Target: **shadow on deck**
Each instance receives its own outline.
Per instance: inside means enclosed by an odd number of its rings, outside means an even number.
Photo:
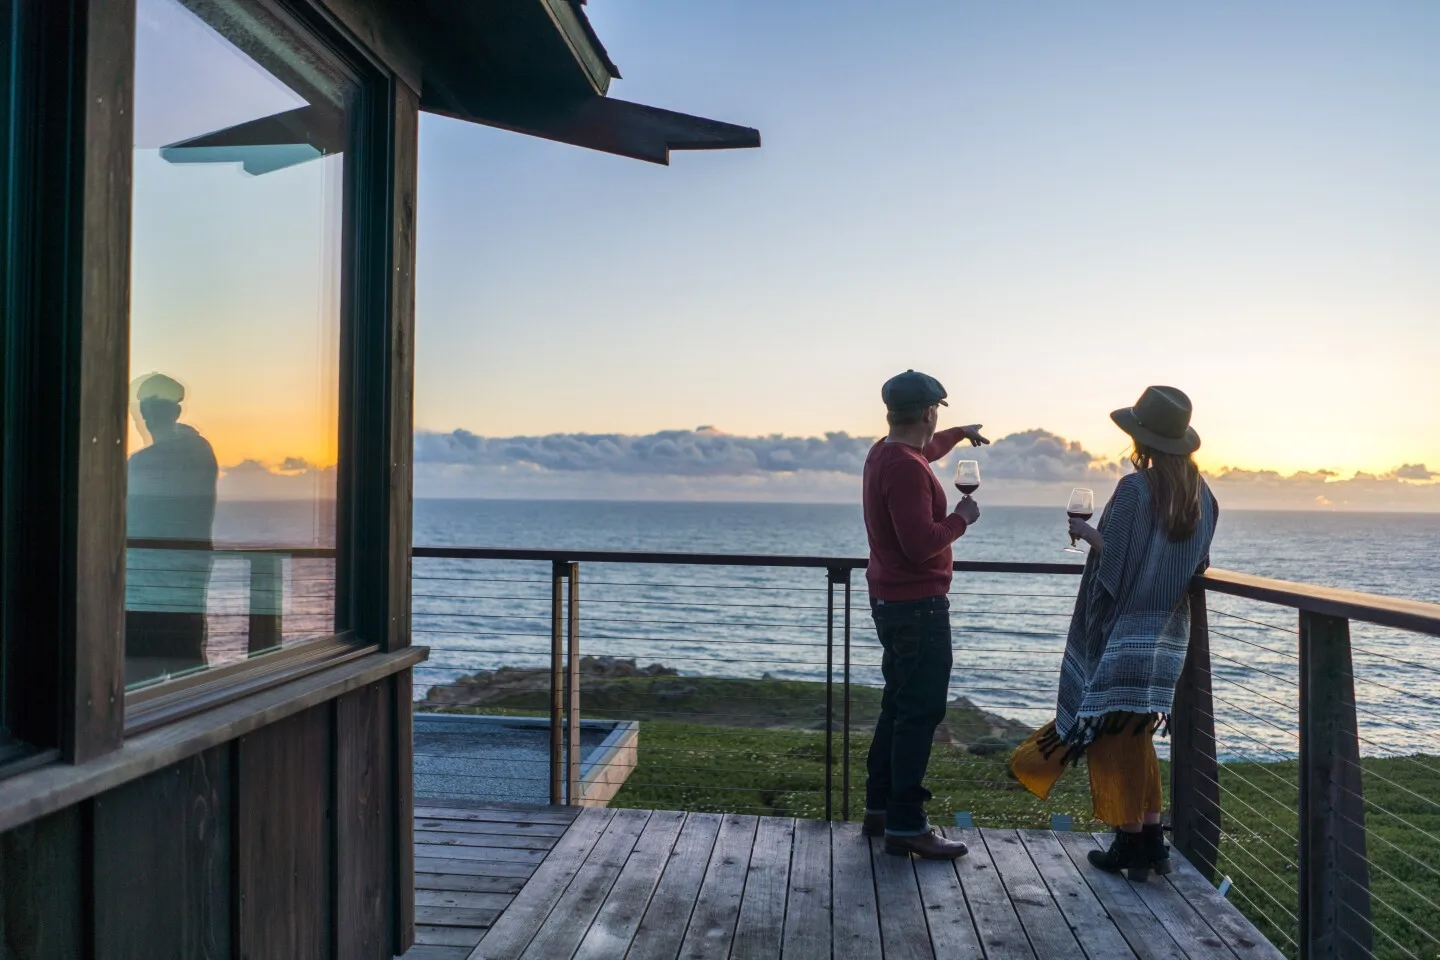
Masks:
[[[1173,875],[1138,884],[1095,870],[1084,856],[1100,842],[1091,834],[993,829],[946,831],[969,842],[971,853],[955,864],[894,858],[860,835],[859,824],[730,815],[631,810],[451,805],[416,809],[417,943],[404,960],[509,960],[513,958],[613,960],[696,958],[782,958],[786,960],[910,958],[1172,958],[1240,960],[1283,956],[1181,857]]]

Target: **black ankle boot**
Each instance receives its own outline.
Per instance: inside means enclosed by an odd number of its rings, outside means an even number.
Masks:
[[[1163,827],[1159,824],[1144,824],[1142,828],[1143,848],[1144,853],[1150,864],[1151,868],[1156,874],[1163,875],[1171,873],[1173,868],[1168,845],[1165,843]]]
[[[1151,862],[1146,854],[1144,834],[1117,830],[1111,846],[1107,851],[1092,850],[1088,854],[1089,861],[1098,868],[1113,873],[1123,873],[1132,881],[1137,882],[1147,880],[1151,870]]]

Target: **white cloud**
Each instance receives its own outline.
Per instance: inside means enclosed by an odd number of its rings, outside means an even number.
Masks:
[[[318,468],[301,458],[287,458],[277,467],[250,460],[222,468],[218,483],[218,496],[220,500],[243,501],[301,501],[334,499],[336,486],[335,468]]]
[[[1086,451],[1079,442],[1070,441],[1043,429],[1033,429],[1000,438],[989,446],[976,449],[964,446],[950,460],[962,458],[975,459],[980,463],[982,476],[986,480],[1021,480],[1041,482],[1079,482],[1114,483],[1122,474],[1121,467]]]
[[[857,502],[864,459],[875,439],[836,433],[814,438],[730,436],[710,426],[638,436],[618,434],[558,434],[536,437],[486,438],[461,429],[450,433],[418,432],[416,439],[416,493],[419,497],[674,500],[715,499],[817,502]],[[1207,477],[1224,508],[1392,510],[1440,511],[1440,475],[1421,464],[1405,464],[1386,474],[1342,477],[1326,469],[1283,475],[1275,471],[1224,469]],[[963,447],[936,468],[945,478],[958,457],[981,461],[985,502],[997,505],[1054,505],[1075,484],[1091,487],[1102,501],[1129,467],[1092,454],[1077,443],[1038,428],[1002,437],[986,448]]]
[[[639,436],[615,434],[558,434],[536,437],[484,438],[461,429],[450,433],[419,432],[416,439],[416,464],[444,464],[486,468],[528,464],[548,471],[702,477],[817,471],[859,474],[873,439],[851,437],[844,433],[831,433],[822,438],[730,436],[704,426],[698,430],[674,430]]]
[[[1394,476],[1399,479],[1417,481],[1427,481],[1440,478],[1440,473],[1428,469],[1425,464],[1405,464],[1394,471]]]

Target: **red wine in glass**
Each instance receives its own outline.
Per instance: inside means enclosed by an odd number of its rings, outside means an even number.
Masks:
[[[973,460],[960,460],[957,466],[954,483],[957,489],[966,497],[971,496],[980,487],[980,475],[978,462]]]
[[[1077,519],[1088,521],[1093,515],[1094,496],[1092,490],[1081,488],[1075,488],[1071,493],[1067,506],[1067,515],[1072,519]],[[1076,546],[1076,539],[1072,534],[1070,546],[1063,548],[1067,552],[1082,553]]]

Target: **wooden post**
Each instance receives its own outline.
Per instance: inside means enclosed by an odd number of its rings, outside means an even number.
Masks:
[[[389,465],[385,650],[395,651],[412,645],[413,412],[416,230],[419,100],[416,86],[397,80],[392,85],[391,119],[390,208],[388,363]],[[394,954],[403,956],[415,941],[413,718],[413,684],[410,670],[393,679],[392,777],[395,803],[392,824],[394,838]]]
[[[549,785],[549,804],[560,805],[564,803],[564,738],[563,734],[564,674],[563,664],[564,648],[564,583],[566,576],[566,563],[552,560],[552,601],[551,624],[549,757],[548,771]]]
[[[834,717],[833,700],[834,632],[834,610],[835,586],[842,572],[839,568],[830,568],[827,573],[826,675],[825,692],[825,725],[824,820],[833,820],[833,721]]]
[[[278,647],[282,643],[283,577],[284,559],[280,554],[264,553],[247,554],[249,565],[249,606],[248,651],[251,655]]]
[[[568,563],[567,567],[569,596],[567,623],[568,647],[566,665],[566,722],[568,734],[566,756],[566,800],[569,805],[579,805],[582,799],[580,726],[581,722],[580,701],[579,597],[578,563]]]
[[[1174,846],[1210,881],[1215,881],[1221,818],[1211,677],[1211,663],[1206,596],[1203,586],[1196,585],[1190,591],[1191,626],[1189,648],[1175,696],[1171,717],[1171,812]]]
[[[1373,945],[1362,777],[1360,768],[1349,623],[1346,619],[1301,610],[1300,617],[1299,711],[1300,715],[1299,846],[1299,896],[1300,952],[1302,959],[1370,957]]]
[[[850,786],[851,772],[850,761],[851,689],[851,617],[852,607],[851,571],[848,567],[844,573],[843,670],[842,771],[842,820],[846,821],[850,820]]]

